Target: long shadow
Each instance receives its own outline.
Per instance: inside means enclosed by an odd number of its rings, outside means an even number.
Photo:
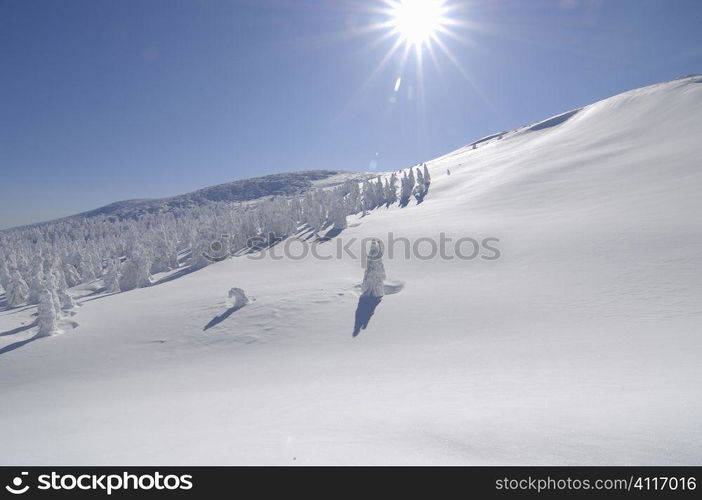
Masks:
[[[23,325],[14,329],[5,331],[4,332],[0,332],[0,337],[13,335],[27,330],[37,325],[39,320],[35,320],[35,321],[29,324],[25,325]]]
[[[359,334],[361,329],[365,329],[374,313],[377,306],[378,306],[382,299],[381,297],[374,297],[360,296],[355,314],[355,321],[353,333],[353,337],[355,337]]]
[[[78,299],[79,301],[79,305],[88,302],[105,298],[114,295],[118,294],[123,292],[113,292],[111,293],[102,295],[84,299]]]
[[[322,237],[317,240],[321,243],[329,241],[338,236],[343,230],[344,229],[332,228]]]
[[[35,336],[30,338],[10,344],[0,349],[0,355],[1,355],[19,348],[31,342],[40,338],[39,336]]]
[[[99,295],[105,292],[106,288],[107,287],[103,286],[99,288],[90,293],[87,294],[79,297],[74,297],[74,299],[79,300],[85,299]]]
[[[213,318],[203,327],[203,332],[217,325],[225,320],[235,312],[246,306],[246,304],[243,305],[235,306],[228,309],[223,313]]]
[[[196,271],[189,266],[188,267],[182,268],[171,274],[159,280],[152,284],[152,286],[160,285],[174,280],[184,276],[190,273]]]

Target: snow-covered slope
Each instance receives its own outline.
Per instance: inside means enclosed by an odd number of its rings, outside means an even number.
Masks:
[[[471,145],[429,163],[433,184],[423,204],[377,209],[367,217],[349,218],[350,226],[337,239],[402,237],[416,243],[421,238],[499,237],[500,259],[385,258],[390,289],[359,336],[353,337],[362,267],[352,258],[290,260],[233,258],[157,286],[109,296],[96,295],[83,298],[77,328],[57,337],[33,340],[33,307],[0,312],[0,462],[10,464],[458,463],[467,464],[702,464],[702,363],[700,263],[702,259],[702,219],[699,214],[702,185],[702,77],[690,77],[628,92],[544,122]],[[256,301],[228,316],[223,315],[228,289],[241,286]],[[333,240],[320,244],[320,249],[336,248]]]

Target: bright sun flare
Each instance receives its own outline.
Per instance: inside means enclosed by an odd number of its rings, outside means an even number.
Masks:
[[[407,44],[418,47],[429,42],[442,27],[446,21],[445,16],[444,0],[397,0],[393,5],[390,12],[392,25],[395,31]]]

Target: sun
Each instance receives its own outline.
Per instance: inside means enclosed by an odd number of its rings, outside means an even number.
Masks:
[[[418,48],[430,42],[442,28],[447,21],[445,17],[446,10],[443,0],[397,0],[391,3],[390,13],[390,24],[393,29],[408,46],[414,46]]]

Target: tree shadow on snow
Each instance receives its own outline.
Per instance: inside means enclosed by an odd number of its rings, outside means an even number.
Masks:
[[[321,243],[329,241],[338,236],[344,230],[336,228],[332,228],[322,237],[320,237],[317,241]]]
[[[0,355],[1,355],[19,348],[37,339],[42,338],[37,335],[24,340],[13,343],[6,346],[0,349]]]
[[[355,314],[355,321],[353,333],[353,337],[355,337],[359,334],[361,330],[366,328],[377,307],[383,298],[379,297],[374,297],[360,296]]]
[[[217,325],[225,320],[235,312],[243,308],[246,304],[237,306],[231,307],[221,314],[212,318],[203,328],[203,332]]]
[[[153,283],[151,286],[154,286],[164,284],[182,277],[195,271],[196,269],[191,268],[189,265],[187,267],[181,268],[170,274],[164,277]]]
[[[28,330],[38,324],[38,320],[35,320],[34,322],[24,325],[18,327],[13,329],[2,332],[0,332],[0,337],[8,336],[23,332],[24,331]]]
[[[92,297],[94,297],[103,293],[106,291],[106,287],[102,286],[91,292],[85,295],[81,296],[74,297],[74,299],[79,300],[85,299],[88,300],[92,300],[87,298]]]
[[[91,297],[93,296],[85,296],[91,298],[77,298],[76,302],[78,302],[78,305],[82,305],[84,303],[96,300],[101,299],[114,295],[116,295],[123,292],[113,292],[109,293],[105,293],[107,294]]]
[[[8,312],[8,314],[14,314],[36,306],[36,304],[28,304],[17,306],[10,306],[7,301],[7,295],[8,294],[4,293],[0,295],[0,313]]]

